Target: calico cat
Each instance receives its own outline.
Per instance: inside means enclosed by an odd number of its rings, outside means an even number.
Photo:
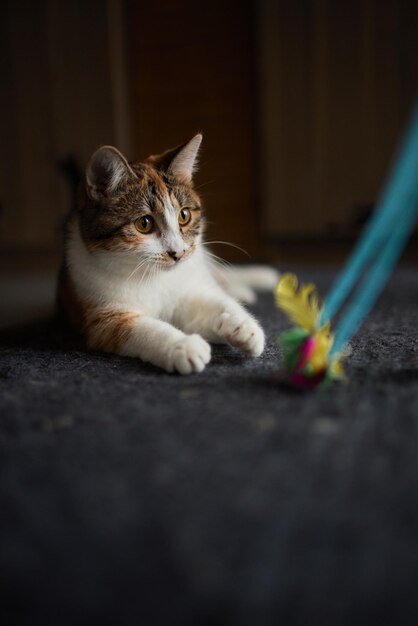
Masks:
[[[100,147],[90,158],[81,188],[78,209],[69,216],[66,227],[65,256],[58,284],[58,306],[73,325],[83,332],[90,348],[139,358],[170,372],[185,374],[202,371],[212,358],[209,342],[228,343],[251,356],[259,356],[264,350],[264,334],[259,324],[236,299],[251,301],[254,297],[253,287],[272,288],[277,280],[277,274],[268,268],[254,268],[226,271],[215,265],[202,240],[204,221],[200,198],[193,186],[192,177],[202,137],[199,133],[182,146],[148,158],[143,162],[129,163],[116,148],[109,146]]]

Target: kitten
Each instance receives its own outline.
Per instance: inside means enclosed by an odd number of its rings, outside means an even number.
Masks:
[[[58,286],[58,304],[70,322],[82,331],[90,348],[139,358],[170,372],[185,374],[202,371],[212,358],[209,342],[227,343],[252,356],[259,356],[264,350],[264,334],[259,324],[228,291],[241,300],[250,301],[254,299],[253,287],[260,283],[260,287],[271,288],[277,280],[277,274],[268,268],[253,268],[226,272],[214,266],[211,256],[202,242],[203,220],[201,201],[193,186],[192,177],[202,136],[198,134],[183,146],[149,158],[141,163],[129,163],[119,151],[109,146],[98,148],[89,161],[80,195],[78,210],[70,215],[66,226],[65,259]]]

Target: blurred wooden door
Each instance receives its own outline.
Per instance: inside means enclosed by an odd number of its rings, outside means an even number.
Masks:
[[[261,147],[262,159],[262,188],[264,192],[264,235],[274,241],[306,239],[341,238],[355,234],[357,222],[375,202],[400,134],[418,92],[418,3],[414,0],[353,0],[346,2],[326,0],[261,0],[259,4],[259,42]]]
[[[1,137],[0,146],[0,248],[3,253],[54,251],[60,246],[62,219],[69,207],[69,190],[59,169],[60,160],[71,155],[82,167],[97,144],[116,143],[123,149],[127,146],[129,120],[125,112],[123,74],[122,10],[120,0],[39,0],[8,0],[3,3],[0,24],[0,79],[1,87],[0,110]]]

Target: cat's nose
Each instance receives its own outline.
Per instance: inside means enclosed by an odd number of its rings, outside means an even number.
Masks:
[[[174,260],[177,261],[181,259],[184,256],[185,250],[179,251],[168,250],[167,252],[170,257]]]

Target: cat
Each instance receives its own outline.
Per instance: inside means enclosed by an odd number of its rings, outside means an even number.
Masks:
[[[138,358],[169,372],[188,374],[202,371],[211,359],[211,342],[227,343],[254,357],[261,355],[266,341],[260,323],[237,301],[252,302],[255,296],[253,287],[272,288],[277,280],[277,274],[273,269],[260,267],[240,268],[226,270],[217,266],[202,239],[204,220],[201,201],[192,183],[202,136],[198,134],[184,145],[132,164],[113,146],[103,146],[96,150],[89,160],[80,190],[78,208],[70,214],[66,226],[64,262],[60,273],[57,294],[59,308],[70,323],[83,332],[89,348]]]

